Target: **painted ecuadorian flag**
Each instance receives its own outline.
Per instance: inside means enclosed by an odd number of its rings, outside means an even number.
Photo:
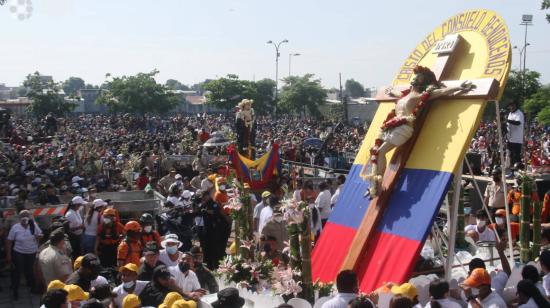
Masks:
[[[355,267],[360,283],[361,292],[370,292],[386,282],[401,283],[409,279],[410,275],[454,174],[460,166],[471,139],[478,125],[486,103],[484,98],[459,99],[434,100],[417,140],[390,196],[386,209],[368,242]],[[508,30],[503,20],[492,11],[476,10],[464,12],[448,19],[424,39],[413,51],[401,67],[393,85],[407,85],[412,78],[412,67],[418,65],[433,67],[437,56],[431,53],[433,46],[448,34],[459,33],[465,41],[461,55],[444,75],[444,80],[469,80],[483,78],[495,78],[499,83],[501,96],[509,72],[511,55]],[[370,203],[363,195],[368,188],[368,182],[360,176],[368,158],[370,149],[386,116],[395,106],[393,102],[384,102],[380,105],[347,178],[344,188],[313,252],[312,259],[313,280],[325,282],[334,281],[352,244],[357,231],[364,218]],[[386,157],[389,162],[393,154],[389,152]]]
[[[228,148],[233,167],[235,169],[237,176],[240,180],[249,184],[253,190],[266,188],[273,176],[281,173],[281,163],[279,153],[279,148],[278,144],[273,144],[272,148],[266,153],[256,160],[251,160],[241,154],[232,146]]]

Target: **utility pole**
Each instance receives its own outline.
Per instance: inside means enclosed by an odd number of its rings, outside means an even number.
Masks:
[[[525,26],[524,39],[524,45],[522,49],[523,51],[523,59],[522,80],[522,92],[523,100],[527,99],[526,94],[526,64],[527,46],[529,45],[527,42],[527,36],[528,26],[532,25],[533,15],[522,15],[522,23],[519,25],[523,25]],[[520,59],[521,57],[521,52],[520,54]],[[521,58],[520,61],[521,63]]]
[[[341,73],[339,73],[340,94],[340,99],[343,106],[344,112],[344,120],[347,124],[348,120],[348,112],[347,103],[348,99],[347,98],[347,94],[344,98],[342,83]]]

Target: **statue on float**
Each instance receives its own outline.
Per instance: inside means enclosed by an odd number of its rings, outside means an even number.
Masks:
[[[252,107],[253,100],[247,99],[243,99],[238,105],[239,110],[236,114],[236,119],[235,124],[237,136],[237,140],[238,150],[241,154],[246,156],[251,159],[253,159],[256,134],[256,118],[254,110]]]
[[[411,82],[410,88],[397,94],[391,87],[386,90],[386,94],[390,96],[398,99],[395,107],[387,116],[380,129],[380,132],[369,152],[371,168],[370,174],[366,178],[371,182],[365,196],[371,198],[379,196],[382,181],[386,168],[386,154],[393,149],[402,145],[410,139],[414,131],[414,122],[428,101],[445,96],[468,92],[475,88],[475,85],[468,81],[463,82],[460,86],[447,88],[437,80],[436,76],[429,68],[421,66],[416,66],[413,71],[416,75]]]

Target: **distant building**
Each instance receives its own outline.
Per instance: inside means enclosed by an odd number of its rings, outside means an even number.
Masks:
[[[17,87],[9,87],[4,84],[0,84],[0,100],[5,100],[12,99],[16,98],[16,93]]]
[[[347,105],[348,123],[358,125],[363,125],[366,121],[369,125],[372,121],[379,105],[377,101],[372,98],[359,98],[355,99],[349,99]],[[325,104],[319,108],[321,113],[325,118],[340,120],[344,118],[344,106],[340,100],[327,99]]]
[[[1,101],[0,102],[0,107],[10,110],[14,115],[18,116],[22,116],[26,115],[28,111],[28,107],[31,105],[31,101],[26,97],[20,97],[16,99],[9,99]]]
[[[107,107],[103,105],[98,104],[96,101],[100,93],[100,89],[95,89],[79,89],[78,94],[81,99],[79,103],[82,111],[76,111],[74,112],[91,113],[107,113]]]

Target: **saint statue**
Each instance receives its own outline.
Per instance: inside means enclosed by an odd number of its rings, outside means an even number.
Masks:
[[[253,159],[253,152],[255,144],[256,131],[256,119],[254,111],[252,107],[253,100],[247,99],[243,99],[238,105],[239,110],[236,114],[236,120],[235,124],[236,128],[238,149],[240,153],[246,156],[251,159]]]
[[[397,94],[391,87],[386,90],[386,94],[390,96],[398,99],[395,107],[389,114],[381,127],[379,135],[370,151],[371,173],[366,177],[370,182],[370,186],[365,195],[372,198],[378,195],[386,167],[386,154],[393,149],[402,145],[413,135],[414,129],[414,123],[417,116],[428,101],[444,96],[454,95],[460,93],[468,92],[475,88],[475,85],[468,81],[463,82],[460,86],[446,88],[443,84],[439,83],[435,75],[428,67],[416,66],[414,69],[415,76],[411,82],[410,88]]]

